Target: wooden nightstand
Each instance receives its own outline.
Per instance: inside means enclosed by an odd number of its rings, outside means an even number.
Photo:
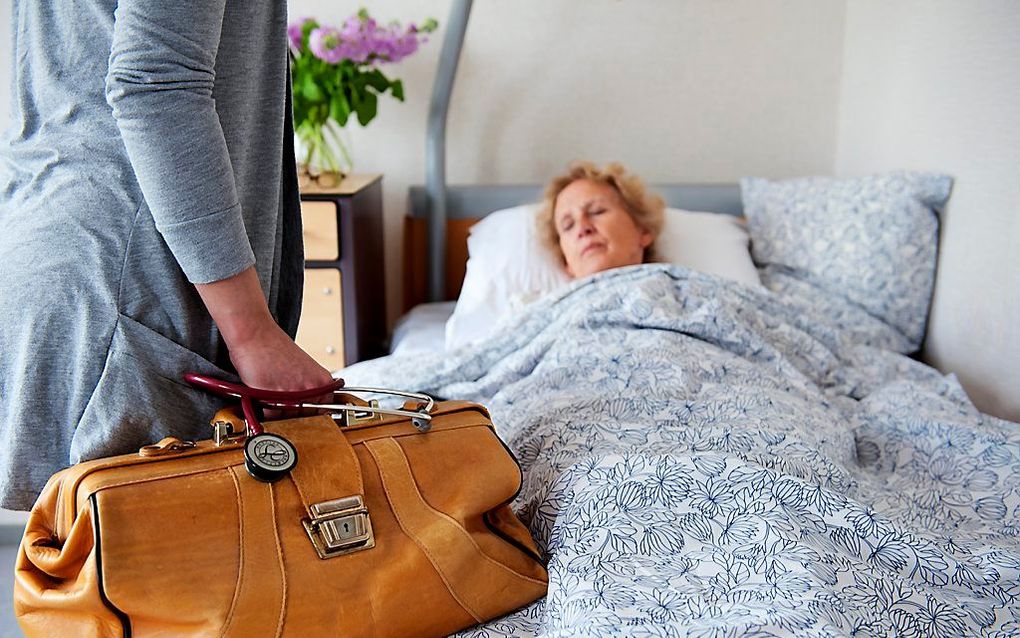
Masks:
[[[296,342],[328,370],[335,370],[362,360],[386,355],[386,326],[381,175],[349,175],[335,188],[323,188],[314,184],[301,190],[306,268],[302,311]]]

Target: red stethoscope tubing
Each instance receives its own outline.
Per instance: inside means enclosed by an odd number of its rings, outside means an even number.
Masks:
[[[230,382],[197,373],[185,373],[184,378],[188,383],[217,395],[240,399],[242,409],[250,435],[262,434],[263,428],[255,413],[255,403],[257,402],[273,407],[295,407],[304,400],[336,392],[344,387],[344,379],[337,379],[329,384],[317,388],[295,391],[284,391],[253,388],[242,384]]]

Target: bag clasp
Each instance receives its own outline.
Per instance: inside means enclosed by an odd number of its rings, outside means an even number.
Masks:
[[[311,517],[301,521],[320,559],[326,559],[374,547],[375,543],[373,531],[367,508],[361,495],[355,495],[311,505],[310,510]]]

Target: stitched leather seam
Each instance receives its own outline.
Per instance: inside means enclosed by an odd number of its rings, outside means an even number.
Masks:
[[[461,608],[466,612],[478,623],[483,622],[483,618],[458,596],[447,577],[426,545],[414,534],[409,530],[400,514],[399,510],[390,498],[390,493],[386,488],[387,482],[387,473],[374,447],[383,443],[372,440],[365,445],[374,459],[383,484],[384,491],[399,525],[406,535],[411,538],[426,556],[442,580],[448,591]]]
[[[232,619],[236,609],[245,576],[244,563],[243,520],[244,512],[242,492],[236,474],[236,468],[230,468],[228,472],[232,478],[237,496],[238,518],[238,576],[234,593],[228,613],[224,623],[221,638],[226,635],[232,623]]]
[[[310,505],[301,488],[299,482],[295,479],[293,470],[288,473],[288,477],[291,482],[294,486],[298,494],[300,501],[301,501],[305,511],[310,515],[311,514]]]
[[[287,600],[287,581],[279,530],[279,519],[277,515],[275,492],[275,485],[269,484],[269,493],[274,524],[273,527],[280,569],[282,587],[279,619],[275,636],[278,638],[282,635],[286,616]]]
[[[424,498],[419,491],[407,458],[399,444],[393,442],[399,453],[400,459],[411,478],[413,488],[423,507],[449,522],[461,535],[467,539],[479,554],[491,563],[516,577],[545,586],[546,583],[519,573],[485,553],[470,534],[454,519],[445,513],[432,507]]]
[[[109,489],[125,486],[185,476],[229,470],[234,467],[240,467],[240,463],[221,467],[214,467],[205,469],[186,471],[177,473],[154,476],[145,478],[126,481],[105,485],[94,491],[94,494]]]
[[[344,434],[340,433],[344,440],[341,446],[351,462],[351,469],[356,479],[356,494],[364,494],[364,488],[363,479],[358,458],[356,453]]]

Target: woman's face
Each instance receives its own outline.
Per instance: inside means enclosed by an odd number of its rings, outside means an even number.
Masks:
[[[644,249],[652,243],[653,235],[639,228],[627,210],[618,192],[611,185],[584,179],[573,182],[561,191],[554,202],[553,218],[568,273],[571,277],[578,278],[612,268],[643,263]]]

